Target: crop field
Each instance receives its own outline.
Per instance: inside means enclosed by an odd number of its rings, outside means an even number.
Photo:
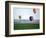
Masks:
[[[16,23],[18,24],[14,24],[14,30],[19,30],[30,29],[39,29],[39,27],[40,29],[39,24],[35,24],[27,23]]]

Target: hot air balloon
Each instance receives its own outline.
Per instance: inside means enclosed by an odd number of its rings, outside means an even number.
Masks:
[[[35,15],[36,13],[36,9],[34,7],[33,12]]]
[[[32,21],[33,19],[32,15],[31,17],[30,15],[29,20]]]
[[[21,16],[19,16],[19,19],[21,19]]]

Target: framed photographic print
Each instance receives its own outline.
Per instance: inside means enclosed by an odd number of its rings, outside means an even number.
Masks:
[[[11,36],[9,37],[14,36],[21,36],[34,35],[44,35],[45,33],[45,4],[44,3],[40,3],[30,2],[26,2],[12,1],[6,1],[5,4],[5,36],[7,37]]]

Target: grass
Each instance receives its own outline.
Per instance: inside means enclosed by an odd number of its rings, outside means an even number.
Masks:
[[[19,24],[14,24],[14,30],[19,30],[30,29],[39,29],[39,27],[40,29],[39,24],[35,24],[27,23],[24,24],[20,23],[21,24],[17,23]]]

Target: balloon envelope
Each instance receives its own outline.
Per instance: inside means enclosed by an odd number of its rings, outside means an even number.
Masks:
[[[36,13],[36,9],[33,9],[34,15]]]

